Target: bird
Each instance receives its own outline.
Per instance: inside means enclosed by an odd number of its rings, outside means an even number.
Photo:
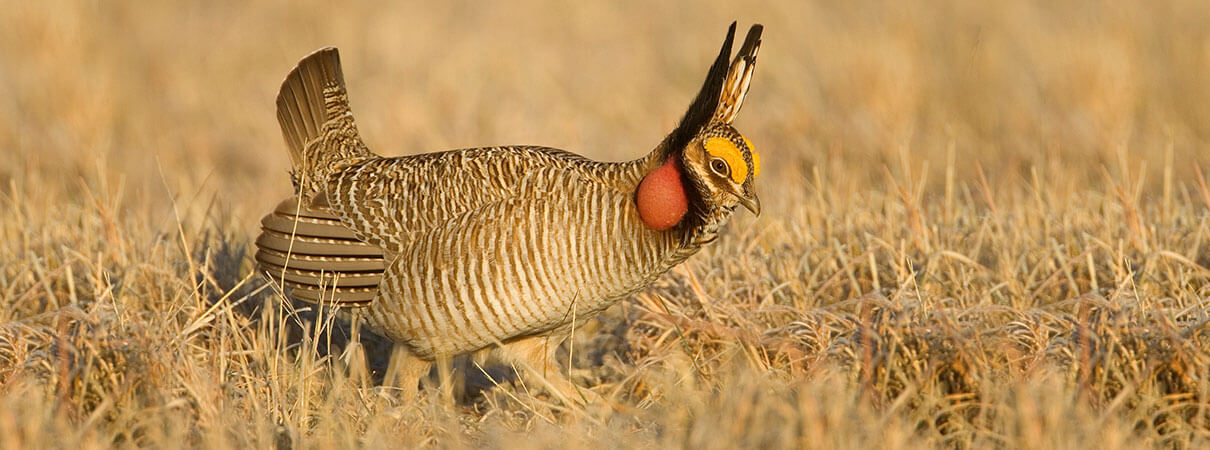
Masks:
[[[284,296],[354,314],[398,348],[391,368],[403,382],[404,396],[417,396],[419,380],[436,364],[458,355],[487,351],[564,402],[588,403],[586,393],[560,372],[547,346],[565,339],[579,324],[639,291],[719,237],[720,229],[740,206],[759,216],[762,206],[754,188],[761,162],[751,143],[732,126],[749,89],[764,26],[752,25],[739,51],[730,58],[737,24],[733,22],[700,90],[675,128],[647,154],[625,162],[600,162],[560,149],[535,146],[496,146],[387,157],[372,152],[360,136],[352,112],[337,48],[324,47],[303,58],[283,81],[276,99],[277,117],[291,158],[293,193],[262,219],[255,258],[257,268]]]

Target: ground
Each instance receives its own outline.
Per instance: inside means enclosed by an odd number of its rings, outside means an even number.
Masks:
[[[759,447],[890,448],[926,446],[1127,447],[1205,445],[1210,438],[1210,191],[1202,171],[1210,170],[1210,6],[1204,2],[829,2],[507,3],[202,3],[16,2],[0,13],[0,438],[4,447],[501,447]],[[468,389],[452,400],[429,388],[419,399],[402,399],[384,378],[390,347],[370,334],[350,347],[348,324],[280,300],[253,271],[249,255],[260,217],[290,192],[287,157],[272,109],[278,83],[298,59],[324,44],[340,47],[363,137],[386,156],[497,144],[537,144],[569,149],[597,159],[622,160],[645,154],[671,129],[690,102],[731,20],[767,27],[752,90],[736,124],[762,154],[761,217],[738,213],[715,243],[633,298],[606,311],[556,351],[576,382],[606,398],[586,408],[565,408],[488,361],[458,361]]]

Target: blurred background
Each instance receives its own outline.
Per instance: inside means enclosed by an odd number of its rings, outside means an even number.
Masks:
[[[300,57],[323,45],[340,47],[354,108],[365,140],[380,154],[399,155],[482,145],[533,144],[565,148],[597,159],[620,160],[643,155],[672,128],[695,93],[730,21],[739,20],[739,35],[753,22],[766,26],[756,79],[738,124],[767,160],[763,189],[807,187],[802,178],[814,171],[841,174],[856,189],[887,189],[886,174],[916,171],[927,194],[939,188],[946,170],[959,182],[975,179],[978,164],[994,185],[1023,183],[1033,170],[1075,186],[1103,182],[1102,170],[1141,172],[1144,187],[1155,187],[1167,162],[1177,180],[1189,179],[1193,163],[1210,161],[1205,151],[1210,126],[1210,8],[1204,1],[1163,2],[1035,1],[1007,2],[937,1],[636,2],[361,2],[339,6],[326,2],[6,2],[0,20],[0,185],[54,197],[101,185],[161,214],[168,198],[197,198],[251,231],[259,215],[289,191],[288,164],[272,104],[280,81]],[[794,206],[768,194],[765,205],[784,211]]]

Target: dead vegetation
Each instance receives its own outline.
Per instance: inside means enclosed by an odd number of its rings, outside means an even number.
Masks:
[[[313,2],[285,8],[218,3],[188,4],[17,3],[0,15],[0,373],[0,446],[37,447],[556,447],[1078,447],[1195,446],[1210,441],[1210,191],[1204,176],[1210,124],[1210,6],[1180,0],[1160,3],[1030,2],[1005,3],[794,2],[743,7],[726,3],[572,7],[563,3],[332,6]],[[400,398],[390,384],[388,343],[319,312],[282,303],[251,270],[247,254],[259,217],[288,192],[287,161],[271,108],[278,81],[299,57],[322,44],[341,46],[362,131],[378,151],[394,154],[499,143],[534,143],[573,149],[597,158],[620,159],[643,154],[679,119],[728,21],[765,23],[766,41],[750,99],[738,123],[768,161],[759,184],[766,215],[735,219],[721,240],[633,299],[605,312],[559,350],[574,380],[607,398],[607,403],[569,411],[514,380],[509,369],[468,357],[456,363],[466,387],[453,405],[429,391],[418,401]]]

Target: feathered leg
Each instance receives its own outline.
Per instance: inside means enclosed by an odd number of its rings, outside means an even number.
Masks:
[[[393,347],[391,359],[383,384],[397,386],[401,391],[401,397],[407,401],[413,401],[417,398],[420,379],[429,373],[432,363],[421,359],[412,354],[406,346],[397,344]]]
[[[551,336],[533,336],[508,343],[496,348],[496,355],[506,363],[514,364],[521,371],[520,375],[525,379],[543,387],[565,405],[599,403],[602,399],[600,395],[586,388],[578,387],[560,371],[555,359],[554,353],[562,339]]]

